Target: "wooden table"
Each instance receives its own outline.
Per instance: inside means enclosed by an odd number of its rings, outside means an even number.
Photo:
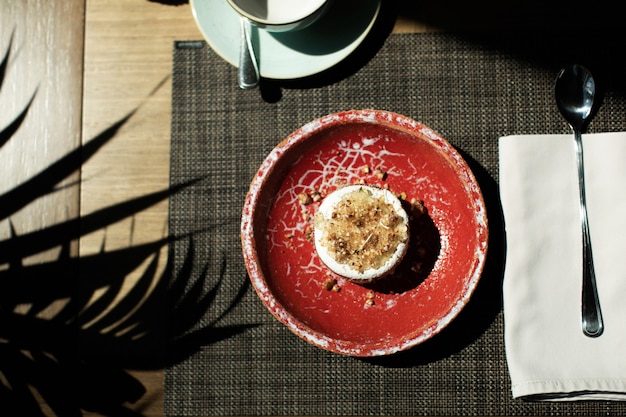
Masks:
[[[4,81],[0,86],[0,129],[5,129],[26,108],[26,116],[20,126],[0,149],[0,191],[6,193],[98,135],[132,112],[137,111],[103,147],[77,170],[58,183],[56,192],[44,195],[3,219],[0,229],[0,239],[5,240],[48,228],[59,223],[96,213],[100,210],[168,187],[170,126],[172,46],[174,40],[202,38],[193,18],[189,3],[176,6],[147,0],[69,0],[65,1],[31,0],[3,0],[0,4],[0,57],[7,56]],[[83,259],[88,256],[157,240],[167,235],[168,204],[164,200],[134,215],[68,240],[69,256]],[[124,369],[145,387],[145,392],[136,402],[123,405],[146,416],[162,416],[163,392],[163,369],[142,370]],[[428,31],[430,26],[415,20],[408,13],[396,23],[396,31]],[[142,265],[124,278],[118,300],[133,289],[146,266]],[[58,260],[61,248],[53,248],[23,261],[28,265]],[[39,314],[43,319],[54,317],[69,300],[55,300]],[[84,273],[74,277],[78,295],[89,282],[90,277]],[[29,302],[15,306],[14,314],[28,315],[33,307]],[[31,388],[46,414],[52,413],[35,388]],[[164,247],[158,264],[161,272],[167,259]],[[0,384],[10,385],[0,367]],[[106,290],[105,286],[93,294],[94,300]],[[114,352],[104,359],[108,362],[115,362]],[[85,415],[100,415],[83,409]],[[0,343],[6,342],[0,332]]]

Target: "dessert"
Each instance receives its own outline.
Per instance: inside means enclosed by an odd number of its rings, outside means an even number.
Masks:
[[[369,185],[349,185],[330,193],[322,202],[314,218],[314,239],[316,250],[324,264],[333,272],[352,281],[361,282],[369,282],[387,275],[392,272],[402,259],[406,252],[409,238],[409,218],[399,199],[387,190]]]

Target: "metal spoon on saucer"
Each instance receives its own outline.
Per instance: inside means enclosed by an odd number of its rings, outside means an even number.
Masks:
[[[591,337],[599,337],[603,332],[604,328],[602,314],[597,289],[587,213],[584,174],[582,139],[581,134],[589,119],[593,107],[595,94],[595,81],[588,69],[579,65],[573,65],[563,68],[558,74],[555,85],[555,93],[557,105],[560,112],[575,133],[575,139],[579,186],[579,204],[582,232],[583,254],[582,316],[582,330],[585,335]]]
[[[245,17],[241,16],[240,19],[240,53],[239,58],[238,81],[239,87],[242,89],[250,89],[254,88],[258,85],[260,77],[259,70],[253,47],[251,33],[251,23]]]
[[[225,0],[240,17],[240,49],[238,79],[239,86],[243,89],[251,89],[258,85],[260,78],[259,66],[254,52],[252,34],[252,27],[270,32],[283,32],[299,30],[309,25],[322,16],[333,0],[309,0],[305,2],[289,0]]]

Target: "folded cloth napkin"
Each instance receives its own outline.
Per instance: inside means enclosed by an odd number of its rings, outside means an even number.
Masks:
[[[577,170],[573,135],[529,135],[507,136],[499,139],[499,177],[501,198],[506,230],[507,250],[503,289],[506,352],[512,387],[512,397],[536,401],[607,400],[626,400],[626,132],[583,135],[587,204],[598,291],[606,330],[600,337],[592,338],[583,335],[581,327],[582,251]]]

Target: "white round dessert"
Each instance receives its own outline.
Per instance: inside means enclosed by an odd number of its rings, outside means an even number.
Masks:
[[[336,190],[324,198],[315,216],[314,223],[314,239],[316,251],[323,262],[333,272],[354,282],[367,283],[387,275],[392,272],[401,261],[407,251],[409,236],[409,218],[400,201],[392,192],[381,188],[365,185],[349,185]]]

